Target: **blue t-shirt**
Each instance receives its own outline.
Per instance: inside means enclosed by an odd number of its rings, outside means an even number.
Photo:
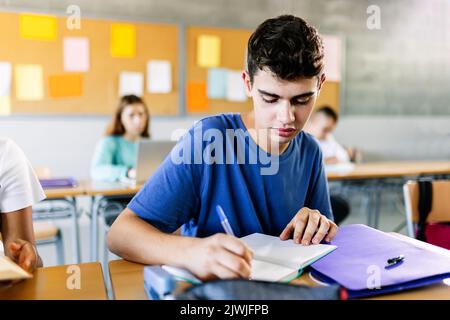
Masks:
[[[304,207],[318,210],[329,219],[333,219],[326,177],[320,148],[312,136],[302,131],[291,142],[286,150],[278,157],[273,157],[261,149],[249,135],[239,114],[223,114],[205,118],[196,123],[183,137],[153,175],[147,181],[138,194],[133,198],[128,207],[140,217],[164,232],[172,232],[183,225],[183,234],[199,237],[204,237],[224,231],[216,210],[216,205],[221,205],[236,236],[241,237],[255,232],[278,236],[298,211]]]

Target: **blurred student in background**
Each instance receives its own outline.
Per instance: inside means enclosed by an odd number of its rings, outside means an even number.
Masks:
[[[334,164],[354,162],[360,162],[361,156],[359,152],[352,148],[345,148],[336,141],[333,134],[338,122],[338,114],[329,106],[325,105],[320,107],[313,113],[306,126],[305,131],[313,135],[318,141],[322,150],[325,164]]]
[[[97,145],[94,155],[91,168],[91,177],[93,180],[108,181],[119,181],[129,179],[134,179],[136,175],[135,168],[137,157],[137,142],[142,138],[150,138],[149,125],[150,115],[147,107],[144,101],[140,98],[134,95],[122,96],[118,107],[106,132],[106,136],[101,139]]]
[[[126,95],[121,98],[112,120],[107,128],[105,136],[98,143],[96,147],[91,166],[91,178],[95,181],[101,181],[114,182],[132,180],[136,178],[137,147],[140,139],[150,137],[149,128],[150,116],[149,111],[143,99],[135,95]],[[132,196],[109,196],[104,198],[99,210],[102,210],[106,225],[110,226],[119,214],[132,198]]]

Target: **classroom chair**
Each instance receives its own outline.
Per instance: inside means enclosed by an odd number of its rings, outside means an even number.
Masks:
[[[64,265],[64,250],[61,232],[59,228],[52,224],[48,222],[33,222],[33,226],[35,238],[36,246],[49,245],[55,245],[56,249],[57,263],[59,265]],[[0,233],[0,243],[2,238]]]
[[[436,180],[432,182],[432,203],[431,210],[426,221],[428,223],[439,223],[450,222],[450,180]],[[419,221],[419,183],[416,181],[408,181],[403,187],[404,198],[406,213],[406,217],[408,236],[415,237],[417,225]]]
[[[58,265],[64,264],[65,262],[63,245],[62,238],[62,231],[47,220],[55,220],[66,219],[71,218],[74,209],[70,206],[68,206],[65,200],[59,199],[55,199],[47,200],[47,199],[33,206],[33,217],[34,225],[39,226],[42,222],[45,227],[46,223],[52,225],[59,230],[52,239],[36,239],[37,245],[42,245],[55,244],[57,253],[57,261]]]
[[[60,228],[49,222],[40,221],[38,222],[34,222],[33,225],[35,234],[36,244],[37,246],[50,245],[55,245],[56,251],[57,265],[65,265],[64,251],[64,247],[62,235]]]

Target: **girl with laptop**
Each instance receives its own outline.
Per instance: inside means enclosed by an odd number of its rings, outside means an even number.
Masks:
[[[129,178],[134,179],[136,174],[135,169],[137,154],[137,142],[142,138],[150,138],[149,127],[150,114],[144,100],[134,95],[128,95],[122,97],[104,137],[97,144],[91,167],[91,179],[99,181],[118,181]]]
[[[97,144],[91,166],[91,179],[95,181],[117,182],[136,178],[136,170],[138,143],[141,138],[150,138],[149,129],[150,116],[149,111],[143,99],[135,95],[127,95],[122,97],[104,136]],[[104,198],[104,216],[106,225],[110,226],[117,217],[122,208],[126,206],[131,199],[131,196],[109,196]]]

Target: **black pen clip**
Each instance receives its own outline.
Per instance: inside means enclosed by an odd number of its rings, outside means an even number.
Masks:
[[[385,269],[389,269],[397,266],[403,263],[405,257],[403,256],[405,255],[399,255],[399,256],[392,258],[388,259],[387,262],[388,263],[385,267]]]

